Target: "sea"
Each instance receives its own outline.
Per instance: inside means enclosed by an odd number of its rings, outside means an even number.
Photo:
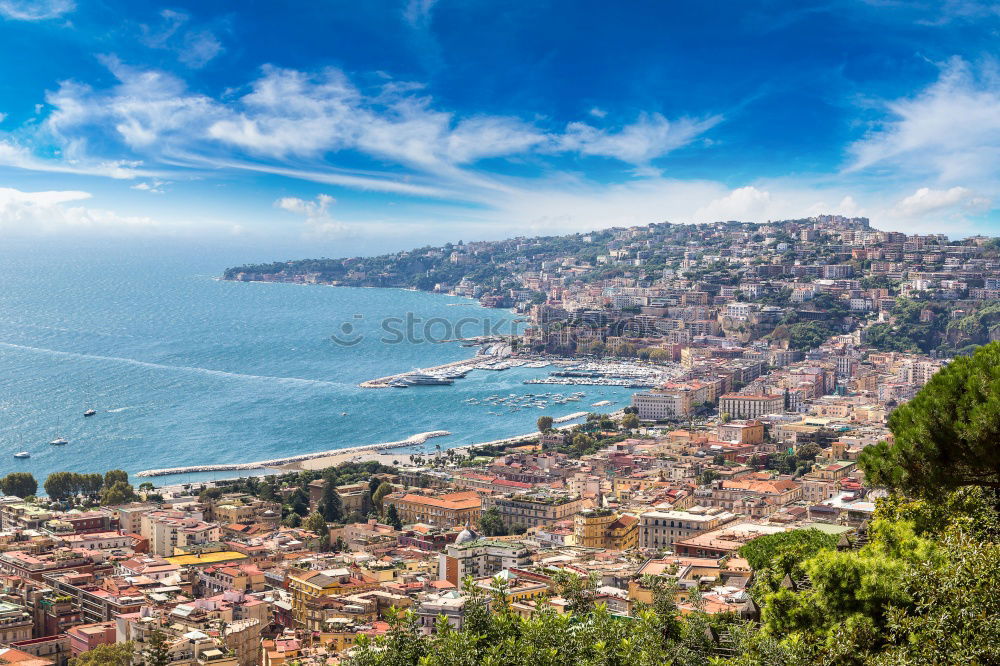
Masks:
[[[364,380],[472,357],[477,352],[453,339],[517,328],[512,311],[482,308],[472,299],[406,290],[220,281],[225,267],[274,257],[248,255],[231,248],[158,243],[4,244],[0,250],[0,472],[29,471],[40,481],[54,471],[99,472],[118,467],[132,474],[148,469],[222,463],[240,463],[405,439],[416,433],[445,429],[453,434],[399,451],[402,456],[532,432],[540,415],[557,417],[580,411],[608,411],[626,406],[634,390],[623,388],[525,385],[523,380],[547,375],[549,369],[475,370],[450,386],[373,389],[357,387]],[[516,411],[465,402],[493,395],[585,392],[582,401]],[[228,471],[155,477],[157,485],[227,478],[249,473]],[[598,409],[590,405],[606,399],[614,404]],[[61,447],[48,444],[58,437],[69,441]],[[29,459],[12,458],[19,451],[29,451]]]

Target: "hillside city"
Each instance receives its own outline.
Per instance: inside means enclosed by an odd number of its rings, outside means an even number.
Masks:
[[[490,364],[554,364],[546,385],[605,384],[635,388],[629,405],[564,424],[542,415],[536,433],[481,445],[353,462],[327,468],[213,482],[155,486],[114,469],[104,474],[55,473],[43,481],[15,472],[0,481],[0,662],[30,665],[121,663],[234,666],[380,663],[378,649],[400,650],[401,636],[431,641],[484,624],[483,612],[523,623],[539,617],[582,618],[601,613],[635,628],[648,621],[650,609],[680,617],[676,637],[686,652],[675,663],[763,663],[763,638],[803,631],[804,608],[827,595],[817,557],[891,561],[880,549],[892,501],[884,479],[865,478],[865,450],[898,438],[890,419],[937,376],[1000,336],[1000,242],[984,236],[961,240],[873,229],[867,219],[827,215],[774,223],[656,224],[559,237],[451,244],[372,258],[302,261],[228,269],[226,279],[411,288],[477,298],[486,307],[511,308],[525,320],[522,332],[480,340],[497,350]],[[875,614],[867,607],[828,619],[860,649],[881,650],[889,639],[866,638],[858,616]],[[836,589],[874,599],[861,575]]]

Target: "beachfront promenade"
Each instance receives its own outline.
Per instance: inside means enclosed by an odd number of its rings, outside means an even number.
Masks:
[[[416,434],[404,440],[303,454],[283,458],[244,463],[214,464],[147,470],[137,473],[136,477],[149,477],[198,472],[233,471],[275,468],[292,463],[350,453],[361,453],[374,452],[422,444],[430,438],[451,435],[449,431],[439,430]]]

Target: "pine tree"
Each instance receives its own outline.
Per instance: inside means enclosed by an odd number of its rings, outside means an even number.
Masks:
[[[402,529],[402,521],[394,504],[390,504],[388,508],[386,520],[394,529],[398,530]]]
[[[167,666],[171,660],[168,648],[166,642],[166,636],[158,629],[151,632],[149,642],[149,647],[143,651],[144,661],[144,666]]]
[[[318,510],[328,522],[338,522],[342,520],[343,516],[343,508],[342,501],[333,484],[328,480],[324,489]]]

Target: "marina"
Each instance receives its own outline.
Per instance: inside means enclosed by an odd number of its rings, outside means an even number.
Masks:
[[[554,405],[563,405],[578,401],[586,396],[582,391],[570,394],[554,393],[542,393],[538,394],[530,393],[521,394],[513,393],[502,395],[496,394],[480,398],[469,398],[463,401],[466,405],[477,406],[490,410],[486,413],[497,416],[507,413],[512,413],[528,409],[536,409],[543,410]]]

